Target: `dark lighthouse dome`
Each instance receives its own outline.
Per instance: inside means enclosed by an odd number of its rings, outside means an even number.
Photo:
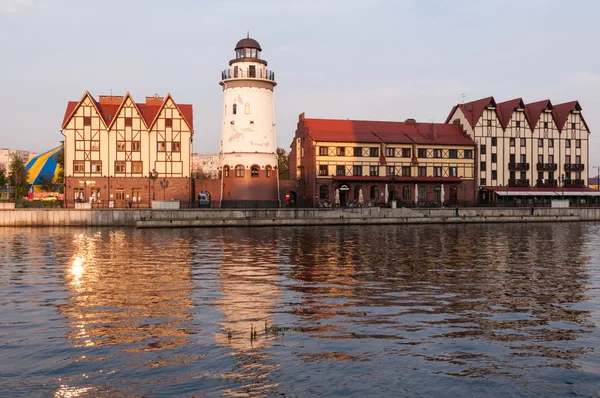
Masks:
[[[249,37],[240,40],[236,45],[235,50],[246,48],[254,49],[258,49],[259,51],[263,51],[260,45],[256,40]]]

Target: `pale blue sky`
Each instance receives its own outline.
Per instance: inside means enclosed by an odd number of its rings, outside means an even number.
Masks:
[[[555,103],[578,99],[591,130],[591,166],[600,164],[600,52],[598,48],[600,1],[519,0],[475,1],[309,0],[295,1],[187,0],[158,1],[152,0],[0,0],[0,147],[44,151],[57,145],[62,137],[59,130],[68,100],[78,100],[86,89],[96,96],[103,94],[123,94],[128,91],[141,103],[146,95],[171,93],[177,102],[193,104],[195,123],[194,151],[201,153],[217,153],[219,149],[222,101],[219,75],[234,55],[234,44],[249,31],[263,48],[263,56],[277,75],[275,105],[278,146],[289,147],[301,111],[312,117],[403,121],[407,118],[443,122],[453,105],[460,102],[463,92],[467,101],[493,95],[498,102],[522,96],[526,103],[548,98]]]

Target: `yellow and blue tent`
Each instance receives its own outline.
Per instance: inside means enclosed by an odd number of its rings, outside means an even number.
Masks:
[[[57,176],[59,171],[59,166],[54,158],[54,156],[62,149],[62,145],[53,149],[35,157],[26,164],[26,168],[29,172],[28,181],[29,185],[35,185],[47,183]]]

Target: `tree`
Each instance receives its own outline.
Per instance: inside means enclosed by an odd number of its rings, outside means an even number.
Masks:
[[[2,163],[0,163],[0,188],[4,188],[7,184],[8,182],[7,171],[5,165]]]
[[[54,155],[54,159],[58,166],[59,170],[57,175],[53,179],[53,184],[58,185],[58,192],[64,193],[64,145],[61,150]]]
[[[276,152],[278,160],[278,175],[280,180],[290,180],[290,171],[289,154],[287,154],[284,148],[280,148],[278,147]]]
[[[9,183],[10,187],[14,189],[14,197],[16,202],[21,198],[27,194],[28,188],[28,175],[29,173],[25,166],[24,160],[15,154],[12,154],[9,169]]]

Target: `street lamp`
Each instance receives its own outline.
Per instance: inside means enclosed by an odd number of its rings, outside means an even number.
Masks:
[[[154,169],[151,170],[149,177],[152,181],[153,182],[152,189],[153,190],[152,195],[152,199],[154,202],[155,198],[155,182],[158,177],[158,172]]]
[[[164,178],[160,181],[160,185],[162,189],[163,187],[163,200],[166,201],[166,189],[169,185],[169,181],[165,178]]]

